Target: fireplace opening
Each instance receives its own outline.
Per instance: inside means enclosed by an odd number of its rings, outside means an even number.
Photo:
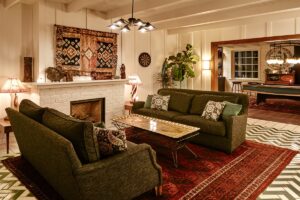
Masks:
[[[94,123],[99,122],[104,122],[105,124],[105,98],[98,98],[96,99],[91,99],[75,101],[71,101],[70,104],[70,113],[72,117],[82,120],[85,120],[90,121]]]

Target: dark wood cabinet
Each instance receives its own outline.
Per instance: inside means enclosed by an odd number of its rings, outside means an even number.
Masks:
[[[287,85],[294,85],[295,81],[295,72],[293,72],[289,74],[266,74],[266,79],[265,84],[270,84]]]

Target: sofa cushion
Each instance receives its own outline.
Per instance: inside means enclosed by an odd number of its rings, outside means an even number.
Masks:
[[[78,120],[58,111],[53,109],[47,108],[44,113],[42,120],[42,123],[49,128],[55,131],[67,139],[72,143],[75,150],[79,158],[82,163],[88,163],[97,161],[100,158],[96,135],[93,134],[93,123],[89,122]]]
[[[151,104],[153,95],[148,95],[144,105],[144,108],[151,108]]]
[[[227,101],[233,103],[237,103],[238,99],[238,96],[230,96],[212,95],[205,94],[201,95],[197,95],[193,98],[192,103],[190,110],[190,114],[202,115],[203,112],[208,101],[213,101],[220,102]]]
[[[167,111],[168,110],[168,106],[170,98],[170,95],[166,96],[158,95],[153,95],[151,103],[151,107],[152,109],[161,110]]]
[[[22,100],[19,107],[19,111],[23,114],[41,123],[42,122],[42,118],[45,110],[46,109],[39,106],[33,102],[27,99],[23,99],[25,100]]]
[[[169,110],[175,111],[183,113],[188,113],[190,106],[192,100],[195,95],[191,94],[184,93],[180,92],[168,91],[162,91],[158,94],[163,95],[171,95],[168,109]]]
[[[223,102],[208,101],[208,102],[202,114],[202,117],[209,120],[218,121],[221,115],[226,104]]]
[[[170,120],[177,116],[183,115],[184,114],[174,111],[162,111],[151,109],[146,108],[142,108],[135,111],[136,114],[139,114],[151,117],[167,120]]]
[[[205,119],[198,115],[184,115],[180,116],[177,116],[173,118],[173,121],[180,123],[189,125],[193,126],[198,127],[200,128],[200,132],[203,133],[215,135],[220,136],[224,136],[226,135],[226,131],[225,124],[223,121],[217,121],[217,122]]]
[[[226,104],[224,109],[222,113],[222,117],[223,119],[230,116],[234,116],[238,115],[241,111],[242,109],[242,105],[238,104],[236,104],[229,102],[225,101],[224,103]]]
[[[103,128],[95,127],[94,128],[94,133],[97,137],[99,148],[100,157],[102,158],[127,150],[126,135],[124,131],[118,130],[112,130]]]

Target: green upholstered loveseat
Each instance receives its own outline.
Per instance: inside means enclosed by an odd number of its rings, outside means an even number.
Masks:
[[[22,155],[47,181],[65,200],[86,200],[131,199],[162,184],[162,175],[161,168],[156,162],[156,155],[149,145],[143,144],[135,144],[128,141],[128,150],[106,158],[90,163],[86,163],[80,159],[74,145],[70,141],[54,130],[43,124],[49,125],[51,120],[44,116],[48,109],[39,107],[28,100],[22,100],[20,107],[20,112],[7,108],[6,110],[12,125],[19,148]],[[65,115],[56,111],[54,112],[62,117],[66,117],[59,122],[55,129],[58,129],[61,124],[66,127],[60,127],[67,129],[73,128],[80,129],[80,126],[74,126],[70,123],[66,122],[65,119],[70,119]],[[92,126],[89,121],[83,126]]]
[[[242,143],[245,141],[248,107],[248,96],[244,94],[231,93],[223,92],[205,91],[181,89],[160,89],[157,94],[164,95],[171,95],[168,111],[160,111],[144,107],[144,102],[139,101],[134,103],[132,111],[134,113],[148,116],[176,122],[198,127],[200,127],[200,134],[192,139],[192,142],[224,151],[230,153]],[[240,104],[243,106],[241,112],[236,116],[231,116],[220,120],[216,122],[202,118],[201,116],[206,104],[209,100],[218,101],[228,101],[234,103]]]

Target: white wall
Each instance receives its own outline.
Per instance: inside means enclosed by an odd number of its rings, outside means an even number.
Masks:
[[[22,12],[22,8],[20,4],[8,10],[3,8],[1,3],[0,5],[0,64],[0,87],[8,77],[12,77],[21,78],[21,74],[20,71],[22,54],[21,50],[22,44],[21,40],[22,36],[21,20]],[[0,94],[0,117],[4,117],[5,113],[4,109],[10,105],[10,94]]]
[[[218,23],[207,25],[176,29],[168,31],[168,37],[177,38],[177,42],[181,43],[190,42],[194,46],[201,50],[200,53],[203,60],[211,59],[211,42],[242,39],[263,37],[285,35],[300,34],[300,13],[295,11],[281,13],[244,19]],[[193,86],[188,85],[188,88],[207,90],[211,89],[211,70],[201,70],[202,61],[200,62],[198,68],[199,72],[197,77],[193,80]],[[226,65],[225,73],[224,75],[230,78],[230,65]],[[202,39],[195,40],[195,35],[196,35]],[[264,79],[264,71],[260,80]],[[266,49],[262,49],[263,52]]]
[[[65,8],[62,4],[52,3],[44,0],[40,0],[32,5],[18,4],[8,9],[3,8],[1,3],[0,6],[0,73],[0,86],[9,77],[15,77],[21,80],[23,79],[23,56],[33,56],[34,60],[34,76],[35,80],[44,81],[45,77],[45,69],[51,66],[55,66],[54,57],[55,52],[54,39],[54,24],[84,28],[102,31],[110,31],[107,27],[111,20],[106,21],[92,13],[84,10],[78,12],[70,13],[65,12]],[[4,109],[10,105],[10,96],[7,94],[0,94],[0,117],[4,117],[5,113]],[[19,100],[28,96],[27,94],[20,94]],[[118,67],[120,67],[120,59],[119,57],[118,63]],[[118,47],[118,55],[120,55],[120,49]],[[120,37],[118,38],[119,46],[120,47]],[[119,74],[119,68],[116,73]]]
[[[167,57],[167,51],[171,50],[166,48],[168,43],[166,33],[164,30],[159,30],[151,32],[146,33],[142,33],[136,30],[125,33],[122,33],[122,47],[121,45],[122,53],[122,63],[124,63],[126,67],[126,72],[127,76],[137,74],[140,78],[143,84],[138,87],[138,96],[140,100],[145,100],[148,94],[155,93],[160,87],[155,77],[161,70],[162,65],[165,57]],[[150,66],[146,67],[142,67],[138,62],[138,58],[141,52],[148,52],[151,56],[151,62]],[[130,92],[131,86],[126,87],[125,98],[128,99],[130,98]]]
[[[38,22],[38,43],[37,47],[39,61],[38,62],[39,69],[35,80],[40,79],[40,81],[44,81],[45,75],[45,69],[48,67],[55,67],[55,49],[54,26],[55,24],[80,28],[85,28],[93,30],[109,32],[110,30],[106,27],[110,24],[110,20],[104,20],[99,17],[90,11],[84,10],[86,9],[76,12],[72,12],[70,13],[65,11],[65,6],[62,4],[52,3],[48,1],[41,0],[38,4],[39,21]],[[118,55],[120,55],[120,35],[118,38]],[[119,56],[118,61],[118,67],[120,67],[120,58]]]
[[[122,46],[120,34],[118,40],[119,44],[118,53],[119,57],[118,68],[122,61],[126,66],[127,76],[133,74],[137,74],[141,77],[143,84],[138,90],[138,95],[141,99],[145,99],[148,93],[155,93],[160,86],[155,80],[154,75],[160,72],[164,58],[181,50],[185,47],[186,43],[191,43],[195,48],[196,53],[200,56],[202,60],[207,60],[211,58],[211,42],[217,41],[293,34],[300,34],[300,13],[297,11],[286,12],[223,22],[187,28],[171,30],[158,30],[144,34],[134,31],[122,34]],[[72,13],[68,13],[64,11],[65,7],[60,4],[56,4],[41,0],[32,5],[17,5],[8,9],[4,9],[0,4],[0,85],[7,77],[17,77],[22,79],[22,58],[25,56],[34,56],[34,61],[35,77],[37,81],[40,75],[43,80],[45,67],[54,66],[54,34],[53,25],[55,24],[85,28],[103,31],[108,31],[107,26],[111,20],[103,20],[89,11],[87,15],[85,10]],[[188,88],[197,89],[210,90],[211,86],[211,71],[202,69],[202,61],[195,65],[196,77],[186,83]],[[138,63],[138,57],[140,53],[144,51],[150,53],[152,58],[151,65],[147,68],[141,67]],[[0,94],[0,117],[4,117],[4,108],[9,105],[9,95],[5,94]],[[130,88],[128,85],[125,92],[126,99],[129,99]]]

